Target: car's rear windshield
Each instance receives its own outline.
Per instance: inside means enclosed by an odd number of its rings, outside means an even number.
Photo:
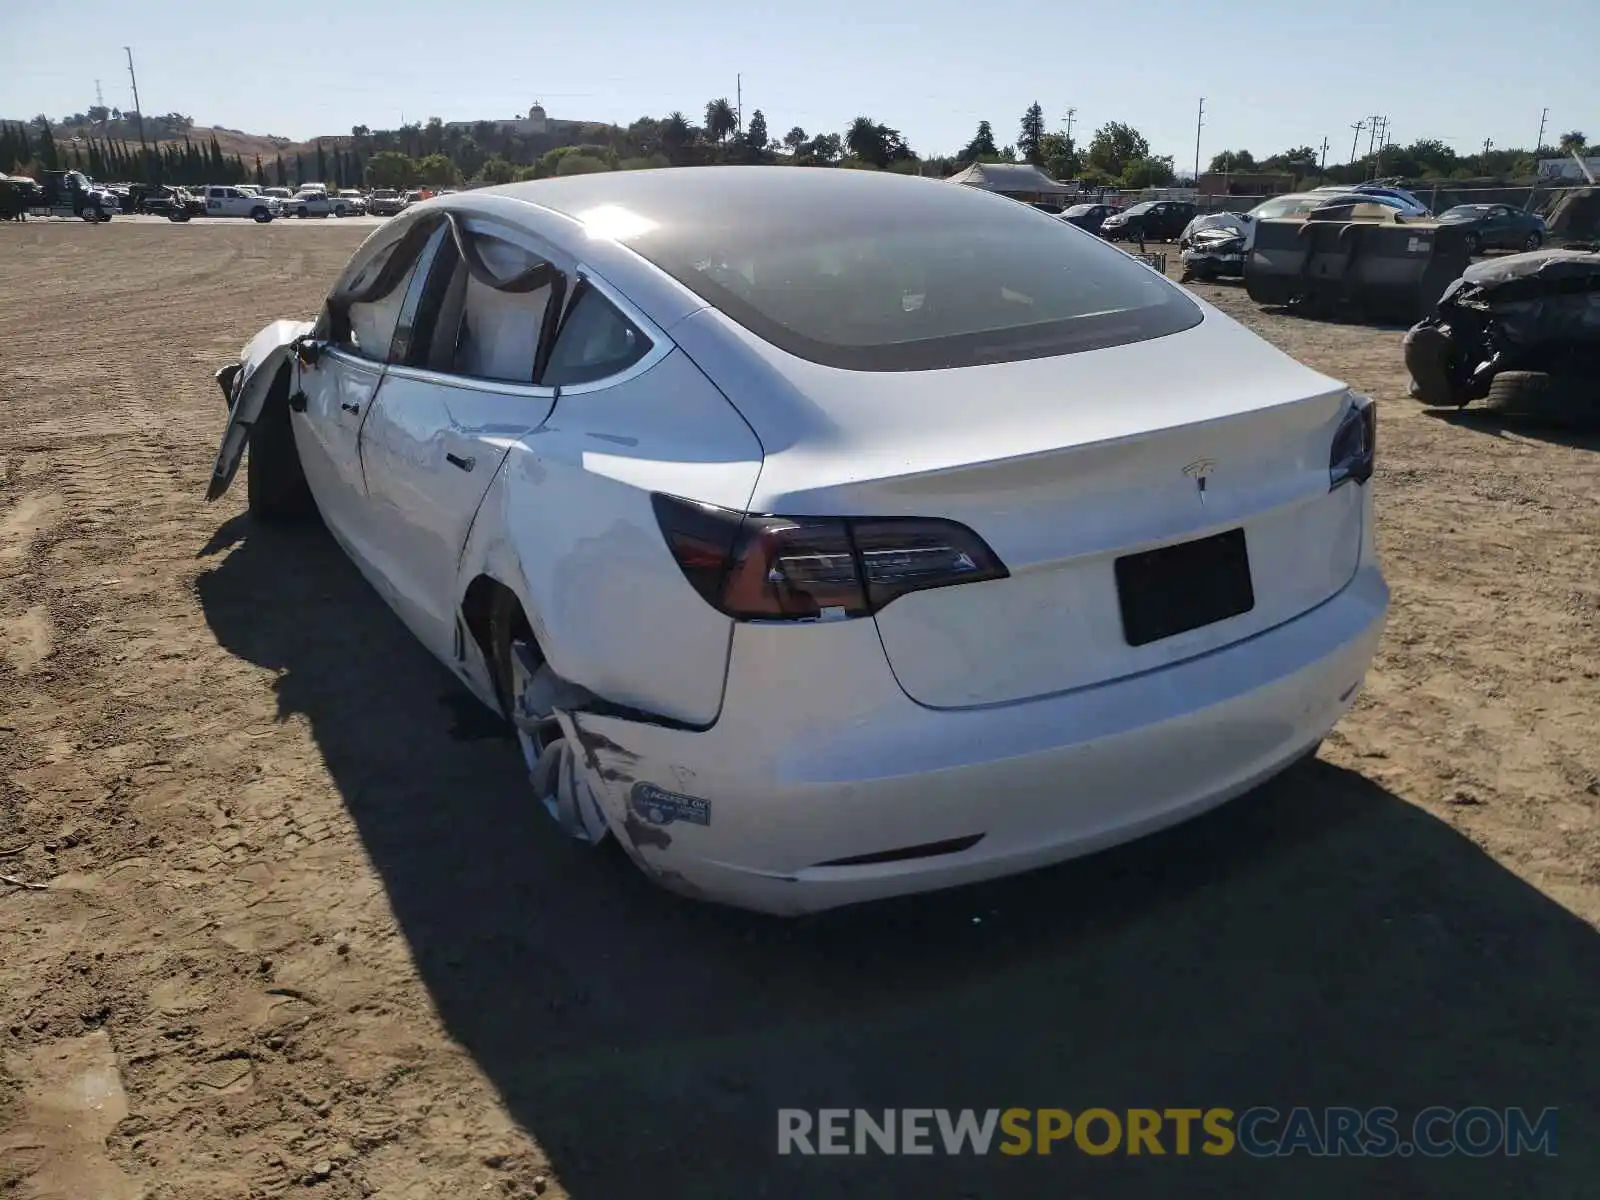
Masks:
[[[837,189],[811,186],[805,170],[771,172],[772,177],[799,175],[798,186],[763,188],[763,204],[741,204],[737,195],[695,214],[671,213],[642,197],[637,210],[657,227],[627,240],[634,249],[738,323],[784,351],[823,365],[863,371],[904,371],[948,368],[1083,352],[1165,336],[1199,324],[1202,311],[1178,288],[1129,255],[1046,212],[957,185],[884,180]]]

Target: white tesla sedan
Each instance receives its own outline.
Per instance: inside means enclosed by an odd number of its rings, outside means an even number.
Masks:
[[[1371,510],[1376,418],[1372,401],[1296,362],[1121,251],[1034,208],[963,186],[868,172],[727,167],[574,176],[452,195],[410,207],[364,242],[313,323],[273,323],[219,374],[231,411],[209,496],[225,491],[248,444],[249,510],[262,521],[315,513],[421,641],[518,729],[537,797],[576,838],[614,838],[651,876],[682,893],[790,914],[1005,875],[1118,843],[1214,807],[1309,755],[1352,701],[1377,645],[1389,597],[1375,557]]]

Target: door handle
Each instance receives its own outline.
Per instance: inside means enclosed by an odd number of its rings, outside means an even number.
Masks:
[[[360,413],[360,404],[348,401],[342,401],[340,407],[345,411],[351,413]]]
[[[455,454],[447,452],[445,456],[447,461],[452,465],[466,472],[471,472],[475,466],[475,457],[462,457]]]

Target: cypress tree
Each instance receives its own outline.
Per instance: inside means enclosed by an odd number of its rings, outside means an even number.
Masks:
[[[259,153],[255,158],[255,184],[259,187],[267,187],[266,178]]]
[[[275,163],[275,186],[282,187],[286,186],[286,173],[281,153],[276,156]]]
[[[316,144],[316,160],[318,181],[322,182],[326,182],[328,175],[327,164],[322,143],[319,140]]]

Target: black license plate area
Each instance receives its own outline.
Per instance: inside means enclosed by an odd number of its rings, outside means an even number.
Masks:
[[[1124,636],[1130,646],[1141,646],[1251,611],[1255,603],[1244,530],[1236,529],[1205,538],[1117,558],[1114,565]]]

